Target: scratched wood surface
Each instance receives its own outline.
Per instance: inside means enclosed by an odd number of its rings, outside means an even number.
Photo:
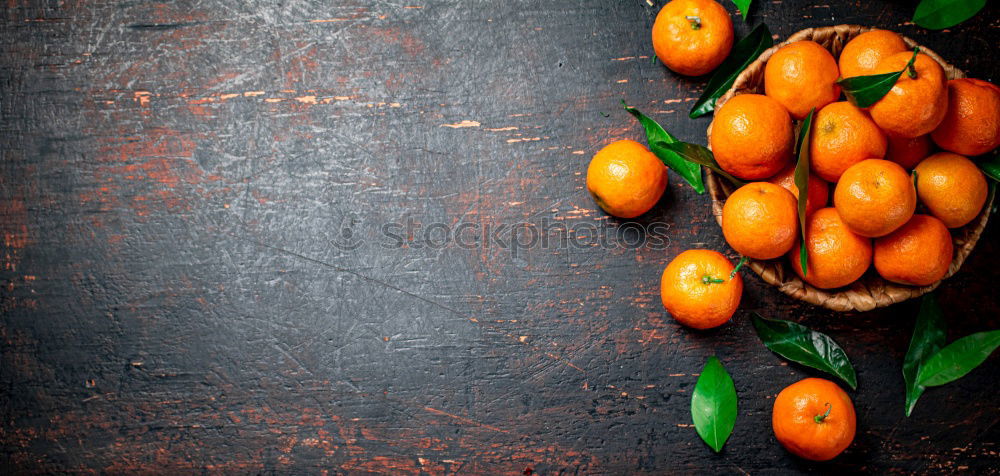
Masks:
[[[926,392],[910,419],[903,418],[901,365],[916,309],[915,301],[864,314],[837,314],[797,303],[748,274],[742,308],[732,323],[712,332],[694,332],[677,326],[658,302],[658,278],[667,261],[684,249],[703,246],[732,255],[709,212],[709,201],[673,176],[663,202],[634,225],[606,217],[584,192],[584,171],[591,154],[613,139],[642,137],[639,127],[618,107],[621,98],[654,116],[682,139],[703,143],[708,118],[692,121],[685,116],[706,81],[678,77],[650,59],[649,30],[658,7],[642,0],[530,1],[191,1],[9,0],[0,9],[0,230],[0,336],[0,452],[3,472],[469,474],[596,474],[997,471],[1000,466],[997,357],[955,384]],[[783,452],[770,431],[770,406],[778,390],[814,372],[784,364],[757,341],[747,319],[750,311],[804,322],[833,336],[846,348],[859,373],[857,439],[844,455],[827,464],[806,464]],[[997,81],[998,1],[958,29],[932,33],[908,23],[911,2],[875,0],[825,4],[788,0],[755,6],[749,20],[766,22],[781,39],[806,26],[854,23],[894,28],[941,53],[972,76]],[[952,337],[999,327],[997,225],[992,223],[964,269],[941,288]],[[719,355],[733,376],[740,396],[739,421],[723,454],[712,454],[690,427],[689,398],[698,372],[709,355]],[[552,241],[531,243],[531,228]],[[461,226],[463,239],[445,239]]]

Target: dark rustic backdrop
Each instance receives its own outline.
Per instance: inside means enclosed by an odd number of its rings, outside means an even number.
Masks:
[[[900,366],[918,304],[914,301],[864,314],[837,314],[794,302],[749,274],[742,307],[732,323],[710,333],[678,327],[658,302],[659,275],[667,262],[684,248],[709,247],[732,256],[709,212],[709,202],[672,174],[667,195],[639,224],[663,223],[648,237],[599,211],[584,190],[586,164],[595,151],[616,138],[643,138],[640,129],[618,104],[622,98],[658,119],[683,140],[702,142],[709,118],[692,121],[685,116],[706,80],[678,77],[651,60],[650,27],[661,3],[643,0],[533,1],[344,0],[194,1],[6,0],[0,10],[0,247],[0,417],[2,472],[286,473],[525,474],[872,472],[998,471],[998,357],[955,384],[926,392],[911,418],[904,418]],[[779,389],[814,372],[785,364],[758,342],[747,319],[749,311],[802,321],[833,336],[846,348],[859,373],[857,439],[845,454],[829,464],[810,464],[791,457],[773,440],[769,409]],[[936,50],[975,77],[998,81],[998,1],[956,29],[931,33],[908,22],[914,5],[905,1],[756,2],[749,24],[764,21],[780,39],[806,26],[854,23],[895,29]],[[952,337],[999,327],[997,224],[992,222],[965,268],[940,289]],[[689,395],[701,367],[713,353],[725,361],[740,394],[739,421],[722,455],[710,452],[690,426]],[[548,225],[546,236],[558,237],[561,223],[578,235],[575,246],[511,246],[511,236],[528,243],[532,234],[504,228],[519,223]],[[668,247],[621,245],[620,238],[665,237]],[[444,240],[444,228],[463,225],[464,242]]]

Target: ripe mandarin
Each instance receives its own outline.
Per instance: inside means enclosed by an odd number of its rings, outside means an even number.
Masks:
[[[610,214],[622,218],[634,218],[650,210],[662,196],[668,181],[666,168],[662,162],[642,144],[631,140],[619,140],[607,145],[595,154],[588,167],[586,183],[588,191],[600,207]]]
[[[726,323],[733,315],[739,304],[743,288],[742,278],[738,273],[729,278],[735,268],[728,259],[720,253],[710,250],[687,250],[675,257],[666,267],[661,278],[661,297],[664,307],[677,321],[686,326],[699,329],[713,328]]]
[[[728,56],[734,41],[734,33],[732,21],[727,10],[714,0],[673,0],[663,6],[657,16],[652,29],[652,43],[657,56],[668,68],[683,75],[694,76],[703,75],[713,70]]]
[[[871,120],[866,112],[847,102],[833,102],[818,111],[815,116],[810,145],[810,167],[821,178],[830,182],[837,182],[845,170],[864,159],[881,158],[886,154],[887,139],[875,123]]]
[[[753,182],[740,187],[727,198],[722,213],[722,228],[726,241],[737,252],[750,258],[763,260],[777,258],[788,252],[794,244],[798,232],[797,203],[795,197],[786,189],[768,182]]]
[[[782,47],[770,57],[765,66],[764,79],[766,95],[774,99],[788,110],[794,119],[803,119],[814,108],[818,110],[840,97],[840,87],[836,82],[840,75],[836,61],[828,50],[813,41],[804,40],[791,43]]]
[[[947,272],[952,261],[953,251],[952,237],[946,226],[938,219],[928,215],[915,214],[906,224],[890,234],[874,240],[874,265],[878,273],[887,280],[902,284],[914,286],[924,286],[932,284],[942,279]]]
[[[817,378],[807,378],[785,388],[775,398],[772,415],[772,427],[778,441],[790,452],[802,458],[815,461],[824,461],[831,460],[845,450],[852,443],[856,430],[856,413],[850,397],[836,384],[828,380]]]
[[[915,211],[917,196],[911,177],[902,167],[893,162],[880,159],[868,159],[852,166],[846,170],[834,189],[834,205],[839,215],[852,231],[862,236],[875,237],[887,235],[907,222]]]
[[[941,66],[929,56],[919,53],[913,66],[903,73],[889,92],[869,108],[870,115],[876,124],[889,135],[910,138],[930,133],[942,122],[948,107],[948,94],[945,74]],[[874,74],[895,72],[903,69],[912,56],[912,52],[902,52],[884,58],[875,69]]]
[[[974,163],[966,157],[948,152],[940,152],[923,160],[914,170],[917,175],[917,192],[920,200],[932,214],[939,219],[949,228],[957,228],[967,224],[977,217],[987,198],[988,188],[984,175]]]
[[[900,36],[893,32],[885,30],[871,30],[855,37],[846,44],[839,57],[838,64],[841,76],[845,78],[872,74],[878,63],[884,57],[907,50],[908,48]]]
[[[1000,146],[1000,88],[988,82],[975,79],[962,78],[948,81],[948,107],[941,124],[930,134],[935,143],[945,150],[968,156],[975,156],[987,153]]]
[[[748,180],[764,179],[772,176],[789,164],[793,156],[794,140],[792,122],[785,108],[769,97],[756,94],[741,94],[732,97],[716,111],[711,130],[710,145],[717,161],[724,170],[737,177]]]
[[[804,275],[800,262],[798,245],[793,246],[788,255],[793,269],[802,279],[815,287],[822,289],[836,288],[848,285],[862,276],[871,264],[872,256],[871,240],[854,233],[844,223],[834,208],[823,208],[815,212],[807,218],[806,233],[806,241],[808,273]]]

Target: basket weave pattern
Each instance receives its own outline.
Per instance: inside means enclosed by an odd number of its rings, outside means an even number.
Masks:
[[[764,280],[791,297],[836,311],[864,311],[886,306],[920,296],[936,288],[941,281],[928,286],[918,287],[902,285],[886,281],[871,269],[859,280],[844,288],[824,290],[813,287],[799,278],[785,259],[780,258],[776,260],[750,260],[747,265]],[[739,75],[730,89],[717,100],[716,110],[734,95],[750,93],[764,94],[764,68],[767,61],[780,47],[792,42],[803,40],[814,40],[837,57],[846,43],[856,36],[873,28],[854,25],[837,26],[805,29],[792,35],[785,41],[765,51]],[[945,278],[952,276],[959,269],[974,247],[986,225],[992,202],[992,196],[976,218],[966,226],[951,230],[954,243],[954,257]],[[728,181],[706,169],[707,188],[712,199],[712,210],[717,222],[721,225],[724,201],[735,189]],[[921,51],[940,63],[949,79],[966,77],[963,72],[949,64],[933,51],[920,46]],[[912,48],[919,45],[911,39],[903,37],[904,41]],[[710,139],[712,128],[710,124],[707,132]]]

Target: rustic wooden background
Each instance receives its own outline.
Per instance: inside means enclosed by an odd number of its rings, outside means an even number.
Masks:
[[[604,216],[584,191],[585,167],[592,153],[616,138],[642,139],[641,130],[618,104],[622,98],[653,116],[684,140],[703,142],[708,120],[685,117],[706,80],[678,77],[652,61],[649,31],[660,3],[641,0],[522,1],[356,0],[191,1],[7,0],[0,9],[0,258],[0,417],[2,472],[596,474],[998,471],[1000,358],[993,358],[960,382],[926,392],[911,418],[904,418],[900,366],[918,304],[910,302],[875,312],[842,315],[799,304],[749,275],[741,309],[732,323],[709,333],[678,328],[659,303],[658,278],[667,261],[685,248],[706,247],[732,255],[709,212],[709,202],[673,175],[663,202],[636,223],[659,226],[645,238],[667,238],[669,246],[621,244],[644,236],[633,226]],[[833,336],[846,348],[858,371],[858,434],[853,446],[832,463],[810,464],[791,457],[775,442],[770,427],[771,400],[781,388],[815,372],[783,363],[758,342],[747,319],[749,311],[802,321]],[[975,19],[945,32],[929,32],[910,23],[911,1],[818,2],[760,0],[750,13],[750,25],[765,21],[780,39],[806,26],[858,23],[894,29],[930,46],[976,78],[999,80],[1000,2],[992,2]],[[941,286],[952,337],[999,327],[997,224],[992,222],[964,270]],[[739,420],[723,454],[713,454],[690,426],[689,395],[704,360],[715,353],[726,363],[740,394]],[[512,247],[509,239],[531,236],[505,227],[521,222],[547,226],[548,246]],[[464,228],[468,243],[444,242],[442,225]],[[573,246],[559,246],[560,223],[578,234]]]

